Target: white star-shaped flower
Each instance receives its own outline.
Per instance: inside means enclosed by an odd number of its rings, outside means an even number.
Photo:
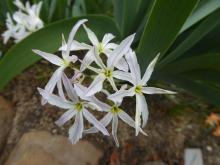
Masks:
[[[52,93],[57,84],[59,94],[63,95],[61,94],[63,93],[61,88],[62,84],[61,78],[64,73],[64,69],[68,67],[71,63],[71,62],[74,63],[76,62],[78,58],[74,55],[70,56],[70,47],[72,43],[74,37],[77,31],[81,25],[87,21],[88,20],[84,19],[77,22],[72,29],[69,36],[67,44],[67,48],[66,51],[62,51],[62,58],[61,58],[56,55],[40,51],[41,50],[33,50],[34,52],[58,67],[56,71],[53,74],[49,81],[45,87],[45,90],[49,92],[50,93]],[[45,100],[42,100],[42,104],[46,104]],[[65,44],[64,42],[63,44]]]
[[[115,101],[114,105],[110,106],[106,104],[103,106],[102,107],[103,110],[107,112],[107,113],[100,121],[103,125],[103,126],[107,127],[110,123],[112,120],[112,135],[114,140],[117,147],[119,147],[119,144],[117,136],[118,124],[118,118],[120,118],[120,119],[131,127],[135,128],[135,121],[124,111],[120,108],[121,103],[116,103]],[[100,131],[95,127],[93,127],[89,129],[84,131],[84,133],[96,133]],[[147,136],[147,134],[140,128],[141,133]]]
[[[141,115],[143,120],[142,128],[146,125],[148,118],[149,115],[147,103],[143,94],[174,94],[177,92],[174,92],[166,90],[160,88],[150,87],[147,86],[147,83],[150,78],[159,55],[157,55],[149,65],[146,70],[143,77],[141,79],[141,73],[139,65],[136,56],[135,52],[131,51],[129,51],[125,56],[129,66],[130,70],[130,76],[118,77],[123,80],[128,81],[134,86],[127,90],[120,90],[113,94],[108,97],[110,100],[118,101],[122,101],[123,97],[128,96],[136,96],[136,113],[135,118],[136,136],[140,130],[141,120]]]
[[[127,74],[122,73],[122,71],[116,70],[114,70],[115,66],[118,62],[127,52],[130,48],[130,46],[133,40],[135,35],[130,35],[119,44],[112,52],[109,56],[107,60],[107,64],[105,65],[100,57],[96,48],[92,48],[96,64],[101,68],[99,69],[89,66],[82,62],[82,64],[85,64],[88,68],[92,70],[98,74],[95,78],[94,80],[89,87],[87,93],[88,91],[87,96],[90,96],[102,90],[103,86],[103,82],[107,79],[115,91],[117,91],[117,88],[113,79],[113,78],[117,78],[123,76],[123,77],[127,75]]]
[[[93,31],[84,25],[83,25],[85,30],[92,45],[87,45],[89,44],[82,43],[75,41],[73,42],[71,46],[71,50],[88,50],[88,51],[85,55],[84,60],[83,58],[83,63],[81,66],[80,70],[83,71],[86,69],[86,65],[90,65],[91,63],[95,61],[94,52],[92,48],[94,47],[97,51],[99,56],[100,55],[103,54],[107,56],[108,58],[112,53],[112,52],[118,45],[114,43],[110,42],[110,41],[114,39],[115,37],[113,34],[109,33],[105,34],[101,42],[98,39],[98,38]],[[121,58],[115,66],[115,67],[119,69],[119,70],[128,71],[128,66],[124,58]],[[60,50],[64,50],[66,49],[66,45],[65,45],[61,47]]]
[[[108,131],[106,129],[101,122],[100,122],[89,112],[88,108],[101,110],[102,109],[98,107],[103,104],[97,99],[94,97],[85,97],[85,93],[87,89],[84,87],[80,86],[75,90],[72,85],[68,78],[64,75],[63,76],[64,86],[66,90],[68,97],[71,100],[67,100],[63,98],[50,93],[48,91],[38,88],[39,91],[43,98],[48,101],[51,105],[54,105],[60,108],[68,110],[56,121],[56,125],[60,126],[64,125],[66,122],[75,117],[74,125],[70,127],[69,132],[69,137],[70,141],[74,144],[79,141],[82,137],[83,132],[84,128],[84,118],[92,124],[100,131],[105,135],[109,135]],[[79,97],[77,96],[83,96],[83,100]]]
[[[28,1],[27,1],[24,7],[20,0],[15,0],[14,3],[18,8],[19,10],[14,13],[13,12],[12,18],[8,12],[7,14],[6,25],[7,29],[2,35],[4,40],[4,44],[6,44],[9,39],[9,38],[13,38],[15,43],[19,42],[21,40],[27,36],[31,33],[43,27],[43,22],[40,18],[39,16],[42,4],[42,2],[37,3],[39,4],[33,4],[32,7]]]

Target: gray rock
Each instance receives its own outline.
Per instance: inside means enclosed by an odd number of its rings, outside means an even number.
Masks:
[[[203,165],[203,162],[201,149],[196,149],[197,148],[193,149],[185,149],[184,158],[184,163],[185,161],[184,165]]]
[[[55,136],[43,131],[34,131],[36,132],[25,133],[22,137],[7,160],[5,165],[37,165],[41,164],[54,165],[74,165],[72,164],[81,165],[96,165],[101,157],[103,153],[87,141],[81,141],[74,145],[71,144],[67,138],[59,135]]]
[[[7,138],[8,135],[11,128],[14,114],[13,107],[11,103],[11,102],[8,101],[1,96],[0,97],[0,128],[1,126],[0,133],[1,131],[0,136],[0,152],[2,151],[6,142]]]

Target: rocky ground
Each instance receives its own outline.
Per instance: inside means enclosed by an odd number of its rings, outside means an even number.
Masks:
[[[0,142],[0,164],[13,165],[35,165],[48,163],[50,165],[95,164],[108,164],[112,165],[125,164],[138,165],[161,164],[175,164],[179,165],[183,164],[183,154],[185,148],[200,148],[203,154],[204,164],[211,165],[215,165],[220,164],[220,139],[211,135],[211,129],[207,127],[204,123],[206,117],[211,111],[220,112],[219,109],[212,107],[198,101],[194,98],[181,92],[174,98],[169,98],[162,96],[151,96],[147,98],[149,104],[150,114],[150,118],[148,124],[144,130],[150,135],[147,137],[141,135],[134,137],[134,130],[130,128],[122,122],[119,123],[118,136],[120,144],[120,148],[116,148],[111,137],[105,137],[100,134],[89,135],[85,137],[76,145],[71,145],[67,139],[68,128],[71,123],[59,128],[53,123],[63,113],[59,109],[49,105],[43,106],[40,105],[40,97],[36,89],[38,86],[43,87],[52,72],[44,62],[40,62],[33,66],[13,80],[0,94],[0,123],[1,127]],[[134,115],[134,100],[130,99],[123,104],[123,108],[126,109],[129,114]]]

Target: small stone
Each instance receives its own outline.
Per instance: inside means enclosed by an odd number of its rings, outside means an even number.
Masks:
[[[57,129],[53,129],[52,132],[52,134],[57,134],[58,130]]]
[[[184,165],[203,165],[203,162],[202,153],[201,149],[198,149],[194,148],[192,149],[185,149],[184,158],[184,163],[185,161]]]
[[[0,139],[0,153],[3,148],[6,142],[7,138],[7,137],[11,128],[14,115],[13,107],[11,103],[11,102],[8,101],[1,96],[0,97],[0,124],[1,128]]]
[[[96,165],[101,157],[103,153],[93,145],[87,141],[81,141],[74,145],[71,144],[67,138],[59,135],[51,135],[50,133],[43,131],[35,131],[24,134],[18,143],[15,147],[5,165],[36,165],[43,164],[52,165],[70,165],[74,164],[85,165],[89,164],[90,165]]]
[[[206,146],[207,151],[212,152],[212,150],[213,150],[211,146]]]

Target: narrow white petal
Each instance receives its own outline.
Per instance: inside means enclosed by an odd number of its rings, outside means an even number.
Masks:
[[[57,83],[58,92],[59,96],[65,100],[65,96],[64,93],[61,79],[59,79],[59,81]]]
[[[95,60],[94,57],[94,50],[92,49],[90,49],[86,54],[84,58],[83,59],[82,63],[80,67],[80,71],[84,71],[88,65],[89,65]]]
[[[140,98],[140,96],[139,98],[137,93],[136,96],[136,106],[135,121],[135,128],[136,132],[135,130],[136,134],[135,132],[136,136],[137,136],[140,130],[141,122],[141,108],[140,101],[141,103]]]
[[[142,85],[146,85],[146,84],[150,78],[154,69],[156,63],[159,57],[160,53],[151,61],[151,62],[147,68],[141,81]]]
[[[72,42],[70,50],[73,51],[84,50],[88,50],[92,48],[91,46],[84,43],[81,43],[75,40],[72,41],[74,42]],[[62,45],[59,49],[61,51],[66,51],[67,49],[67,44]]]
[[[69,62],[75,63],[78,59],[78,57],[74,55],[66,57],[66,60]]]
[[[115,49],[114,50],[110,56],[109,57],[107,61],[107,66],[111,68],[113,68],[115,66],[125,53],[127,53],[127,52],[130,48],[130,47],[135,35],[134,34],[129,36],[121,42],[119,46]]]
[[[92,98],[91,96],[91,101],[97,105],[100,109],[102,111],[108,111],[110,108],[111,107],[107,104],[99,100],[94,96]]]
[[[62,47],[67,45],[66,42],[64,35],[62,33]],[[66,55],[66,50],[64,51],[65,50],[61,50],[62,52],[61,51],[62,55],[62,58],[65,59]]]
[[[111,40],[115,38],[116,37],[112,34],[110,33],[106,33],[108,34],[105,34],[102,40],[103,47],[104,45],[105,47],[107,43],[108,44]]]
[[[71,82],[64,73],[62,77],[63,84],[67,93],[68,97],[74,102],[78,102],[78,97],[75,91]]]
[[[80,138],[81,140],[83,131],[84,127],[83,119],[81,111],[80,113],[77,113],[75,119],[74,125],[69,129],[69,140],[70,140],[72,144],[74,144],[79,141]]]
[[[105,135],[108,135],[109,137],[109,134],[107,130],[104,125],[97,120],[88,110],[84,109],[83,110],[83,114],[85,118],[99,130]]]
[[[123,84],[120,89],[121,90],[125,90],[129,87],[128,86],[127,84]]]
[[[93,109],[95,109],[99,111],[108,111],[110,108],[111,107],[97,99],[95,96],[86,96],[87,92],[87,89],[89,89],[84,86],[78,83],[77,83],[75,84],[74,85],[74,89],[76,90],[77,94],[80,98],[84,100],[89,101],[88,106],[90,106],[90,109],[92,105]]]
[[[113,77],[121,80],[127,81],[133,84],[133,83],[130,73],[117,70],[115,71],[113,71]]]
[[[106,117],[103,117],[100,121],[105,127],[108,126],[111,121],[113,117],[112,113],[108,112],[110,113],[106,113],[108,114],[104,116]]]
[[[71,109],[67,111],[54,123],[58,126],[61,127],[62,126],[73,117],[74,117],[74,115],[78,112],[76,110],[72,109]]]
[[[48,53],[38,50],[33,49],[33,52],[39,55],[50,62],[50,63],[54,64],[58,66],[62,66],[63,64],[63,60],[59,57],[56,55]]]
[[[84,75],[81,71],[75,70],[74,72],[74,76],[73,74],[72,78],[70,78],[70,80],[72,83],[79,82],[84,79]]]
[[[98,110],[103,111],[108,111],[111,107],[107,104],[104,103],[99,100],[94,96],[86,96],[87,90],[87,88],[82,85],[78,83],[76,83],[75,85],[74,83],[74,88],[76,91],[78,95],[81,99],[86,100],[92,103],[89,104],[93,103],[93,106],[97,108]]]
[[[112,132],[113,138],[115,142],[117,147],[119,147],[119,144],[117,136],[118,123],[118,119],[117,115],[115,115],[113,116],[112,125]]]
[[[135,128],[135,121],[125,112],[121,110],[121,111],[118,112],[118,116],[126,123],[130,126],[134,128]]]
[[[63,32],[61,36],[62,36],[62,46],[66,45],[66,42]]]
[[[87,91],[87,87],[84,86],[79,83],[75,83],[74,86],[74,90],[75,88],[76,93],[81,99],[86,100],[87,100],[88,97],[86,96],[85,95]]]
[[[69,109],[73,107],[73,104],[71,102],[67,101],[62,98],[50,93],[47,93],[49,92],[40,88],[38,88],[39,93],[41,94],[44,99],[48,101],[51,105],[54,105],[61,108],[65,109]]]
[[[92,83],[89,87],[87,91],[87,92],[86,96],[90,96],[102,90],[103,86],[103,81],[104,83],[105,77],[101,74],[100,74],[97,76],[96,77]]]
[[[147,123],[147,122],[149,114],[147,103],[145,98],[143,94],[136,94],[136,97],[137,101],[136,99],[137,104],[136,111],[139,111],[141,113],[143,121],[142,126],[143,128]]]
[[[63,73],[64,68],[63,67],[59,67],[53,74],[48,82],[45,87],[45,91],[46,90],[51,93],[52,93],[57,83],[61,78]]]
[[[141,78],[141,74],[140,67],[138,63],[136,55],[134,51],[130,50],[125,56],[130,69],[131,75],[134,83],[137,84],[138,84],[139,81],[140,83]]]
[[[105,94],[107,96],[111,95],[109,91],[105,89],[102,89],[101,92]]]
[[[106,44],[104,48],[107,50],[112,49],[113,50],[119,45],[114,43],[109,43],[107,44]]]
[[[94,32],[90,29],[88,28],[84,25],[85,26],[83,26],[86,31],[87,35],[88,35],[89,39],[94,46],[98,46],[99,42],[97,37]]]
[[[94,72],[99,74],[101,71],[101,69],[98,69],[89,65],[85,63],[81,60],[80,59],[78,60],[82,63],[80,64],[86,66],[86,67]]]
[[[119,117],[126,123],[130,126],[134,128],[135,128],[135,122],[128,114],[123,111],[120,111],[118,114]],[[148,135],[140,128],[139,128],[141,133],[146,136]]]
[[[69,35],[68,42],[67,43],[66,56],[69,56],[70,51],[72,43],[73,43],[73,40],[77,31],[81,25],[87,21],[87,19],[81,19],[83,20],[79,20],[74,26],[71,31]]]
[[[122,102],[123,98],[127,96],[134,96],[135,92],[134,94],[134,89],[132,88],[128,90],[120,90],[109,96],[108,95],[108,99],[109,99],[115,102]]]
[[[79,50],[88,50],[92,48],[93,47],[85,43],[81,43],[75,40],[74,40],[72,44],[71,49],[76,51]]]
[[[111,121],[112,119],[112,115],[109,111],[109,113],[106,113],[108,114],[104,116],[100,121],[100,123],[102,123],[105,128]],[[84,133],[96,133],[100,131],[95,127],[92,127],[84,131]]]
[[[106,69],[106,67],[99,55],[97,50],[94,46],[92,49],[93,49],[94,57],[94,59],[97,65],[99,65],[100,68],[105,69]]]
[[[109,78],[108,79],[108,80],[112,87],[114,91],[118,91],[118,90],[114,81],[112,77],[111,77]]]
[[[177,93],[172,91],[161,89],[162,88],[151,87],[142,87],[142,92],[146,94],[175,94]]]
[[[115,66],[116,68],[123,71],[128,72],[128,64],[123,57],[122,57]]]

